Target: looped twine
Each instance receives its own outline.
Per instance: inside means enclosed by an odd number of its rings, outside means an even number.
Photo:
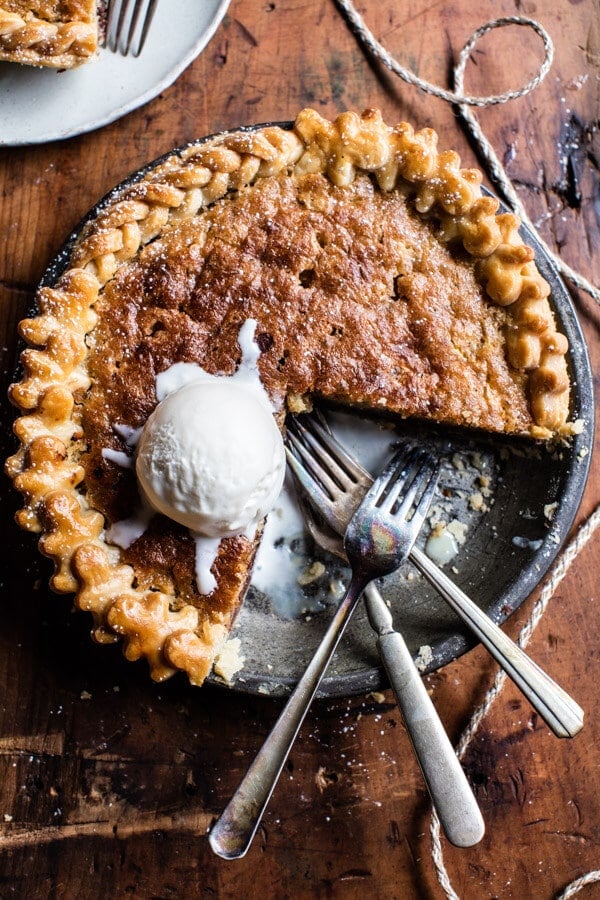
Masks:
[[[374,36],[350,0],[335,0],[346,15],[353,31],[377,58],[388,68],[408,83],[427,93],[453,104],[465,104],[470,106],[483,107],[501,104],[528,94],[537,87],[546,76],[552,64],[554,56],[554,45],[548,32],[536,21],[525,17],[515,16],[508,16],[489,21],[473,33],[459,54],[458,62],[454,69],[454,81],[458,91],[452,92],[424,80],[399,63]],[[545,52],[544,59],[537,74],[523,87],[496,95],[484,96],[465,96],[462,89],[464,72],[472,49],[483,35],[497,28],[513,24],[532,28],[542,39]]]
[[[457,63],[453,71],[455,88],[457,92],[454,96],[460,105],[487,106],[501,104],[520,97],[525,96],[537,88],[547,75],[552,65],[554,57],[554,45],[550,36],[540,23],[527,17],[507,16],[492,20],[478,28],[471,36],[460,52]],[[537,74],[521,88],[505,92],[501,94],[478,98],[473,98],[464,96],[463,86],[464,82],[464,73],[472,50],[481,37],[492,30],[509,25],[514,25],[532,28],[541,37],[544,47],[544,59]]]
[[[426,82],[398,63],[376,39],[367,27],[350,0],[334,0],[344,13],[353,31],[370,53],[406,82],[429,94],[456,105],[487,166],[490,177],[509,207],[534,231],[543,248],[566,279],[589,294],[596,302],[600,304],[600,290],[561,260],[541,239],[522,204],[500,160],[484,134],[473,112],[473,107],[485,107],[504,103],[532,92],[546,76],[552,64],[554,53],[553,41],[540,23],[528,18],[508,16],[488,22],[473,33],[461,51],[453,71],[454,92]],[[485,97],[464,95],[464,74],[472,49],[480,38],[493,29],[508,25],[526,26],[534,30],[543,41],[545,56],[538,72],[523,88]],[[576,536],[563,553],[519,634],[517,642],[521,647],[525,647],[544,613],[550,599],[572,563],[600,526],[600,508],[599,506],[582,526]],[[503,688],[507,678],[503,669],[498,671],[483,700],[473,713],[457,744],[456,751],[459,760],[465,754],[479,726]],[[448,900],[460,900],[451,883],[444,861],[439,819],[434,807],[430,829],[433,861],[438,881]],[[574,880],[561,891],[555,900],[568,900],[586,886],[600,881],[600,869],[583,874]]]
[[[532,610],[530,615],[519,632],[516,643],[524,650],[542,617],[552,596],[569,571],[571,565],[591,539],[600,525],[600,507],[598,507],[580,528],[561,555]],[[486,692],[482,701],[474,711],[456,746],[455,751],[458,758],[462,759],[482,722],[507,681],[507,673],[499,668],[493,682]],[[460,900],[452,885],[444,862],[440,821],[433,808],[430,829],[432,848],[432,857],[438,880],[446,895],[447,900]],[[567,900],[586,885],[600,880],[598,871],[592,871],[570,883],[555,900]]]
[[[473,111],[473,107],[483,108],[505,103],[528,94],[538,87],[550,70],[554,57],[554,45],[550,36],[540,23],[527,17],[507,16],[495,19],[478,28],[471,36],[460,52],[453,71],[454,91],[450,91],[422,79],[400,64],[374,36],[350,0],[334,0],[346,17],[353,32],[370,53],[404,81],[431,95],[457,106],[485,164],[490,178],[504,201],[536,235],[544,250],[564,277],[572,284],[589,294],[600,305],[600,289],[558,257],[539,235],[493,147],[484,134]],[[544,58],[536,75],[521,88],[490,96],[470,96],[464,94],[464,73],[473,48],[483,35],[495,29],[511,25],[530,28],[541,38],[544,48]]]

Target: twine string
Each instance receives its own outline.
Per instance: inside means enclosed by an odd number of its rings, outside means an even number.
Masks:
[[[343,12],[353,32],[365,48],[387,68],[407,83],[428,94],[457,106],[485,164],[489,177],[505,202],[537,236],[543,248],[566,280],[592,297],[600,305],[600,289],[558,257],[541,237],[533,224],[495,150],[483,132],[473,110],[474,107],[483,108],[508,102],[514,99],[526,96],[538,87],[548,74],[554,58],[554,45],[548,32],[535,20],[519,16],[507,16],[498,18],[483,25],[474,32],[460,52],[453,73],[455,91],[450,91],[424,80],[398,62],[374,36],[350,0],[334,0]],[[544,58],[536,75],[521,88],[487,96],[472,96],[464,94],[464,73],[472,51],[479,39],[493,29],[514,25],[531,29],[541,38],[544,50]]]
[[[593,870],[581,876],[566,886],[564,890],[557,895],[556,900],[566,900],[576,894],[585,886],[595,883],[600,882],[600,870]]]
[[[525,17],[507,16],[490,21],[476,30],[461,50],[453,71],[454,91],[450,91],[422,79],[400,64],[372,34],[350,0],[335,0],[357,38],[369,53],[406,82],[424,92],[457,106],[483,160],[490,178],[506,203],[536,235],[545,251],[565,278],[572,284],[589,294],[596,302],[600,304],[600,290],[559,258],[539,236],[497,154],[485,135],[474,113],[474,109],[505,103],[513,99],[525,96],[538,87],[550,70],[554,55],[553,42],[544,28],[536,21]],[[481,37],[493,29],[508,25],[514,25],[531,28],[541,39],[544,47],[544,59],[536,75],[522,88],[484,97],[466,95],[464,91],[464,77],[467,63],[474,47]],[[600,507],[597,507],[562,553],[529,616],[519,632],[517,643],[523,648],[527,645],[546,609],[549,601],[578,555],[594,534],[600,524]],[[456,746],[457,757],[462,759],[482,722],[507,681],[507,674],[499,668],[479,707],[474,711]],[[438,881],[448,900],[461,900],[452,885],[444,862],[440,822],[433,807],[430,830],[433,860]],[[556,900],[567,900],[586,886],[600,881],[600,870],[594,870],[580,876],[570,883],[557,895]]]
[[[569,282],[590,295],[600,305],[600,290],[587,279],[571,267],[552,250],[540,235],[530,218],[493,146],[485,135],[472,109],[463,99],[456,103],[460,113],[472,137],[485,164],[490,178],[506,203],[535,234],[547,255],[551,257],[556,267]],[[474,42],[473,37],[478,36],[492,29],[484,27],[475,32],[459,55],[458,61],[453,71],[456,92],[460,97],[464,92],[464,73]],[[516,96],[523,96],[541,83],[549,68],[545,68],[546,61],[551,64],[552,56],[548,51],[544,37],[545,60],[537,76],[529,82],[521,95],[518,91]],[[538,34],[548,37],[541,27],[534,20],[520,19],[518,24],[525,25],[530,24]],[[516,24],[515,17],[506,17],[487,24],[494,27],[509,24]]]
[[[524,649],[527,645],[546,609],[549,601],[581,551],[592,537],[600,524],[600,507],[597,507],[592,514],[580,528],[573,540],[569,543],[554,567],[550,576],[533,608],[529,617],[522,627],[517,638],[517,644]],[[483,700],[473,713],[456,746],[457,758],[462,759],[482,722],[507,681],[507,675],[504,670],[498,669],[492,684],[484,696]],[[448,900],[460,900],[452,887],[444,861],[440,823],[435,808],[432,808],[430,831],[432,847],[432,856],[438,880]],[[600,879],[600,872],[589,872],[569,885],[555,900],[566,900],[587,884]],[[575,884],[579,884],[576,890],[572,888]]]
[[[506,16],[491,21],[482,26],[474,32],[461,52],[465,57],[465,65],[474,46],[483,35],[496,28],[512,24],[532,28],[542,39],[545,51],[544,60],[537,74],[523,87],[496,95],[480,96],[465,96],[461,89],[455,93],[422,79],[410,70],[400,64],[374,36],[350,0],[335,0],[343,11],[354,33],[369,50],[371,54],[377,58],[388,68],[408,83],[427,93],[452,104],[463,104],[480,107],[502,104],[527,94],[534,90],[546,76],[552,64],[554,55],[554,47],[550,36],[538,22],[529,18],[517,16]]]

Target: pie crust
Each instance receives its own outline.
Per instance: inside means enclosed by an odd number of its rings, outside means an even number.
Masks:
[[[566,337],[558,332],[548,299],[550,291],[520,235],[518,218],[498,211],[498,201],[482,194],[480,172],[463,168],[455,151],[438,152],[435,131],[385,125],[378,111],[346,112],[331,123],[309,108],[299,114],[292,130],[272,126],[226,134],[192,145],[157,162],[134,183],[113,193],[83,229],[57,284],[38,290],[38,316],[21,322],[20,332],[30,347],[22,353],[23,377],[9,392],[22,413],[14,425],[21,447],[7,462],[7,471],[26,502],[16,518],[24,529],[41,534],[40,550],[54,560],[53,589],[76,594],[76,606],[93,614],[95,639],[107,643],[122,637],[128,659],[146,658],[156,681],[183,669],[194,684],[202,683],[226,639],[244,595],[257,543],[242,536],[222,540],[213,570],[218,588],[201,597],[192,585],[193,549],[182,529],[160,516],[129,552],[109,543],[104,529],[135,503],[135,479],[102,458],[101,447],[124,448],[111,429],[116,420],[138,428],[156,405],[153,377],[175,361],[194,361],[215,374],[232,374],[240,362],[236,334],[246,317],[256,318],[261,379],[281,413],[309,409],[313,394],[356,406],[544,439],[570,433]]]
[[[66,69],[77,67],[95,55],[98,45],[97,0],[0,0],[0,60],[36,66]]]

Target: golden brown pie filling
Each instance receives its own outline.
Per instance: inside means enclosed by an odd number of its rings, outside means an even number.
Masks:
[[[309,407],[315,395],[351,406],[501,433],[520,433],[542,438],[568,433],[569,385],[565,360],[567,341],[556,329],[548,298],[549,290],[520,236],[514,215],[497,215],[497,201],[481,196],[479,172],[461,169],[457,154],[437,152],[435,133],[401,124],[390,129],[376,112],[342,115],[332,124],[306,109],[289,132],[276,128],[230,134],[190,148],[151,169],[142,181],[115,197],[86,228],[57,287],[39,291],[39,317],[22,323],[23,336],[37,349],[24,351],[25,379],[12,389],[12,398],[25,414],[15,426],[22,445],[7,467],[25,501],[19,524],[42,534],[40,547],[56,561],[55,589],[76,592],[78,606],[93,613],[98,640],[124,638],[128,657],[146,656],[156,679],[183,668],[194,683],[201,683],[227,635],[246,588],[257,539],[240,536],[222,539],[213,569],[218,587],[206,596],[199,593],[194,576],[194,543],[186,529],[159,514],[126,550],[109,543],[104,527],[127,517],[138,501],[134,469],[121,468],[103,451],[128,449],[115,424],[140,429],[157,404],[155,377],[179,362],[195,363],[214,375],[233,375],[241,361],[239,331],[249,319],[255,320],[259,376],[279,414]]]

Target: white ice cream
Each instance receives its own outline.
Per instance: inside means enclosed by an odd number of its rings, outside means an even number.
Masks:
[[[136,473],[141,490],[152,507],[198,534],[219,538],[241,533],[253,534],[256,525],[271,509],[280,493],[285,472],[285,453],[282,439],[271,412],[255,391],[232,378],[214,378],[190,382],[169,394],[158,405],[144,426],[137,448]]]

